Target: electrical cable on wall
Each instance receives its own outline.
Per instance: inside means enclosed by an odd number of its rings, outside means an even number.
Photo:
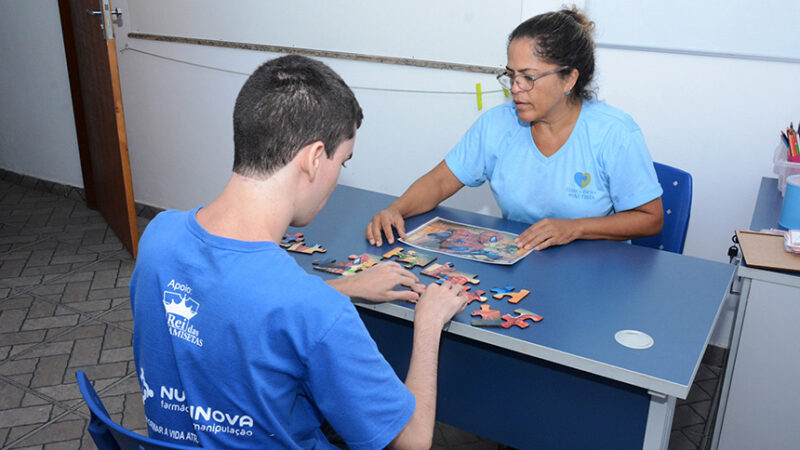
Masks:
[[[241,72],[213,66],[200,64],[184,60],[166,56],[134,48],[126,44],[120,51],[120,53],[130,51],[178,63],[206,69],[228,73],[239,75],[246,77],[250,76],[250,73]],[[476,95],[476,91],[450,91],[428,90],[404,89],[357,86],[350,86],[351,89],[358,90],[387,92],[404,93],[433,94],[470,95]],[[504,93],[503,89],[495,90],[483,90],[480,95],[500,93]]]

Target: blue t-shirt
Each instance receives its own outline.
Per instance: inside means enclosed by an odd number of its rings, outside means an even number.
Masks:
[[[305,273],[287,253],[273,242],[247,242],[223,238],[206,232],[195,220],[197,209],[188,212],[170,211],[161,213],[148,225],[139,245],[139,253],[130,288],[134,322],[134,356],[142,391],[148,431],[151,437],[185,444],[196,443],[213,448],[331,448],[319,427],[325,418],[353,449],[383,448],[398,435],[413,415],[415,399],[380,353],[349,299],[335,291],[319,278]]]
[[[471,127],[445,158],[447,166],[462,183],[468,186],[477,186],[488,180],[504,218],[527,223],[534,223],[545,218],[558,218],[569,219],[606,216],[621,211],[633,209],[659,197],[662,193],[642,132],[630,116],[618,109],[598,101],[584,101],[573,131],[563,146],[553,155],[546,157],[539,151],[532,137],[530,122],[520,121],[513,103],[504,103],[484,113]]]

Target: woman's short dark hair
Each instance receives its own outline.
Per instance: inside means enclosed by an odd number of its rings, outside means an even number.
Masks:
[[[290,162],[301,148],[320,140],[324,145],[327,157],[331,159],[341,143],[353,137],[363,118],[362,111],[352,91],[338,75],[324,63],[302,56],[290,55],[271,60],[260,66],[245,82],[238,95],[233,113],[235,149],[233,171],[242,175],[256,177],[269,176]]]
[[[545,13],[533,17],[518,25],[509,36],[509,45],[516,39],[527,38],[533,41],[535,55],[547,62],[560,66],[567,66],[571,69],[578,69],[579,77],[571,92],[570,99],[591,99],[595,95],[590,86],[594,72],[595,65],[594,54],[595,45],[592,36],[594,23],[588,20],[585,14],[573,7],[559,11]],[[560,76],[566,77],[570,71],[563,71]]]

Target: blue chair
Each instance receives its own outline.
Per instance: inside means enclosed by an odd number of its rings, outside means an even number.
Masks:
[[[112,420],[93,387],[83,371],[77,370],[76,377],[80,391],[91,413],[91,418],[87,428],[99,450],[147,450],[176,449],[181,450],[197,448],[177,445],[143,436],[128,430],[119,425]]]
[[[692,199],[692,176],[688,172],[666,165],[654,162],[654,167],[660,184],[663,190],[662,200],[664,211],[664,222],[662,230],[658,235],[636,239],[630,241],[634,244],[672,252],[682,254],[689,223]]]

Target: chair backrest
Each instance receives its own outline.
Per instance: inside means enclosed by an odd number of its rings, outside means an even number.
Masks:
[[[654,167],[660,184],[663,190],[662,200],[664,211],[664,223],[661,233],[654,236],[631,240],[633,244],[659,249],[681,254],[683,250],[690,216],[692,199],[692,176],[688,172],[666,165],[654,162]]]
[[[191,449],[196,447],[181,446],[143,436],[128,430],[119,425],[112,420],[93,387],[83,371],[77,370],[76,377],[80,391],[91,413],[91,418],[87,428],[99,450],[131,450],[150,449],[159,450],[163,449],[180,450]]]

